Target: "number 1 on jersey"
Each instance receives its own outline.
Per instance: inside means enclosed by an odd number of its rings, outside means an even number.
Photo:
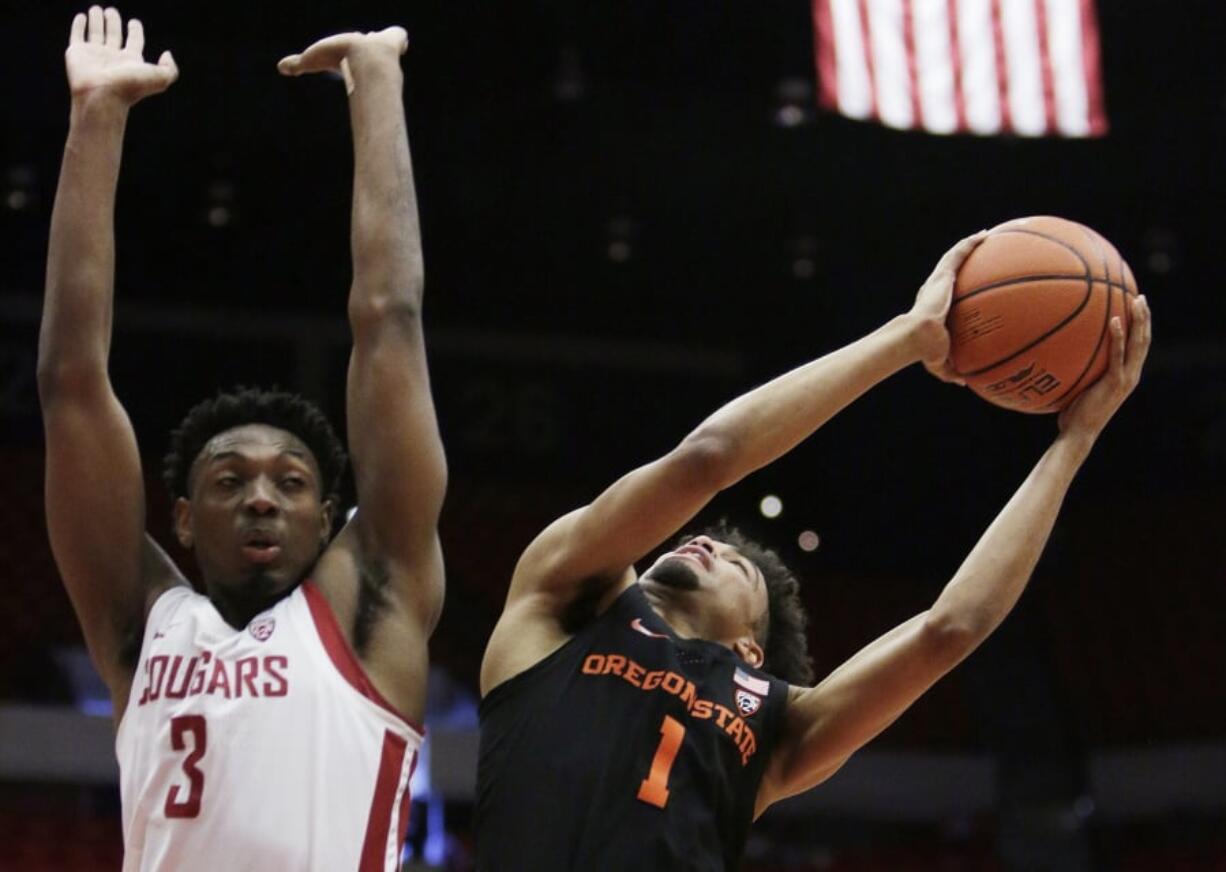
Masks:
[[[669,796],[667,784],[672,767],[685,735],[685,726],[666,714],[660,728],[661,739],[653,759],[648,777],[642,781],[637,795],[637,799],[661,808],[666,806]]]

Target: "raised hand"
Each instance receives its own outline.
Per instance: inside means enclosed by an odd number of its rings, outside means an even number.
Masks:
[[[987,231],[981,231],[959,241],[941,257],[930,276],[920,288],[911,312],[920,324],[917,334],[920,342],[919,355],[926,369],[941,380],[960,384],[964,381],[957,375],[949,361],[950,339],[946,325],[957,271],[976,246],[987,236]]]
[[[339,72],[344,75],[348,86],[352,88],[347,60],[355,53],[368,52],[396,59],[406,52],[408,44],[408,35],[403,27],[393,26],[380,31],[367,33],[353,32],[338,34],[318,40],[301,53],[287,56],[279,61],[278,70],[284,75],[294,76],[319,72]]]
[[[1078,433],[1092,437],[1096,436],[1137,385],[1152,340],[1152,321],[1146,298],[1139,295],[1131,299],[1131,326],[1125,339],[1124,327],[1119,317],[1113,317],[1110,325],[1111,341],[1110,361],[1107,369],[1096,383],[1090,386],[1059,415],[1058,422],[1061,433]]]
[[[92,6],[87,14],[79,13],[73,19],[69,44],[65,57],[69,86],[74,98],[106,93],[118,98],[126,105],[132,105],[147,96],[161,92],[178,78],[178,69],[170,52],[164,51],[155,65],[143,60],[144,32],[139,19],[129,20],[126,45],[123,38],[123,21],[117,9]]]

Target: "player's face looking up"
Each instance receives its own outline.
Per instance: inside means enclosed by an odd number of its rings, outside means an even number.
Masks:
[[[299,582],[311,568],[330,535],[332,505],[323,500],[319,469],[313,454],[301,440],[285,430],[262,424],[250,424],[226,430],[211,438],[194,461],[190,476],[190,494],[175,503],[176,532],[182,545],[193,549],[211,596],[232,593],[244,598],[275,597]]]
[[[742,637],[753,639],[768,609],[768,598],[765,580],[759,567],[730,545],[706,536],[696,536],[660,558],[641,578],[653,594],[684,607],[690,621],[705,639],[727,643]]]

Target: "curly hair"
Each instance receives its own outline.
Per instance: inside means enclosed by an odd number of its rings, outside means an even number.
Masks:
[[[800,582],[777,553],[748,537],[738,529],[722,522],[701,532],[705,535],[731,546],[758,567],[764,577],[768,600],[768,609],[755,628],[755,638],[764,651],[763,670],[791,684],[804,687],[811,686],[815,678],[814,666],[808,648],[807,626],[808,617],[800,597]],[[693,538],[690,534],[683,541]]]
[[[173,498],[190,497],[192,465],[209,440],[221,432],[248,424],[265,424],[290,432],[301,440],[313,454],[320,471],[322,498],[336,500],[348,458],[344,448],[327,418],[318,407],[298,394],[240,386],[195,404],[171,435],[171,444],[163,462],[162,478]]]

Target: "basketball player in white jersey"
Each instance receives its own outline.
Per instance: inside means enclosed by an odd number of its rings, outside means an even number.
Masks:
[[[197,405],[176,434],[169,465],[176,491],[175,532],[194,551],[206,595],[198,594],[146,532],[143,478],[136,439],[107,375],[113,296],[113,212],[125,124],[132,105],[174,83],[178,69],[168,51],[155,64],[143,61],[143,27],[112,9],[92,8],[73,20],[66,62],[71,95],[70,125],[51,227],[45,304],[39,347],[39,384],[47,441],[46,508],[52,548],[94,662],[111,691],[118,733],[126,870],[396,870],[407,821],[407,785],[420,743],[427,671],[427,640],[440,612],[444,574],[436,527],[446,482],[445,462],[430,395],[421,323],[423,276],[414,190],[403,110],[400,59],[408,40],[402,28],[331,36],[280,62],[282,74],[339,71],[346,82],[355,147],[352,235],[353,275],[348,307],[354,340],[347,381],[348,434],[361,510],[334,539],[332,490],[345,456],[320,413],[297,396],[246,390]]]

